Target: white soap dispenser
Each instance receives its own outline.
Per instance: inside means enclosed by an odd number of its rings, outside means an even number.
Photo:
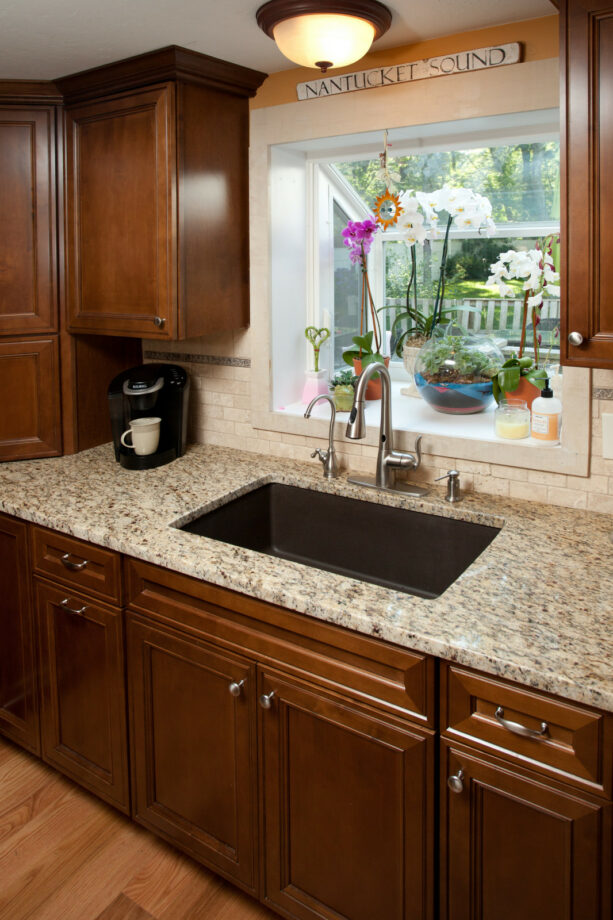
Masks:
[[[541,395],[534,400],[532,404],[531,429],[531,436],[547,447],[559,444],[560,438],[562,407],[561,401],[555,397],[549,385],[549,379],[545,378],[545,387],[541,390]]]

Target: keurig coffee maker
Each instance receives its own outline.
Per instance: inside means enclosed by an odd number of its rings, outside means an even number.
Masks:
[[[129,469],[151,469],[170,462],[184,453],[186,443],[189,382],[187,373],[180,366],[168,364],[147,364],[124,371],[113,379],[109,386],[108,397],[116,460]],[[132,425],[136,419],[152,421],[150,425],[143,421],[140,426],[148,429],[157,427],[155,423],[159,420],[159,441],[153,450],[151,441],[137,440]],[[132,435],[133,439],[130,446],[128,435]]]

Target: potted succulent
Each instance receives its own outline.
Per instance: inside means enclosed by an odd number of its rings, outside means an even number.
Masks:
[[[502,353],[493,340],[486,336],[470,334],[457,325],[450,324],[446,327],[438,326],[427,344],[420,350],[415,369],[415,381],[421,396],[437,411],[450,414],[470,414],[483,411],[493,399],[493,379],[501,369],[504,359]]]
[[[329,386],[333,393],[334,403],[337,411],[349,412],[352,408],[355,389],[355,382],[357,378],[352,370],[348,369],[337,372],[332,379]]]

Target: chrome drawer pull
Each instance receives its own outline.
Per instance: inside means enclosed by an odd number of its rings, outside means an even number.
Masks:
[[[61,556],[61,561],[67,569],[75,571],[79,571],[85,568],[89,561],[85,559],[78,563],[71,561],[70,557],[71,555],[69,552]]]
[[[87,606],[85,605],[78,609],[71,608],[68,604],[68,598],[66,598],[60,602],[60,607],[67,612],[76,615],[81,615],[87,610]]]
[[[512,733],[523,737],[535,740],[542,740],[548,733],[549,727],[547,722],[542,722],[540,730],[531,729],[524,726],[517,722],[509,721],[504,718],[504,709],[499,706],[495,712],[495,717],[501,726]]]
[[[272,701],[275,696],[275,692],[273,691],[268,694],[262,694],[259,699],[259,703],[262,708],[268,710],[272,708]]]
[[[244,679],[238,682],[234,681],[229,684],[229,692],[233,697],[237,697],[241,696],[242,692],[245,683]]]

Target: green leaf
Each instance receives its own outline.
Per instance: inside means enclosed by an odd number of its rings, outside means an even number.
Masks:
[[[520,377],[520,369],[518,366],[512,367],[508,367],[504,365],[497,375],[497,381],[500,389],[506,392],[512,392],[516,390],[519,385]]]
[[[364,352],[371,353],[372,349],[373,332],[369,330],[365,335],[361,336],[354,336],[352,339],[356,346]]]
[[[351,367],[353,367],[353,359],[359,357],[359,349],[352,348],[347,350],[342,353],[342,357],[344,362]]]

